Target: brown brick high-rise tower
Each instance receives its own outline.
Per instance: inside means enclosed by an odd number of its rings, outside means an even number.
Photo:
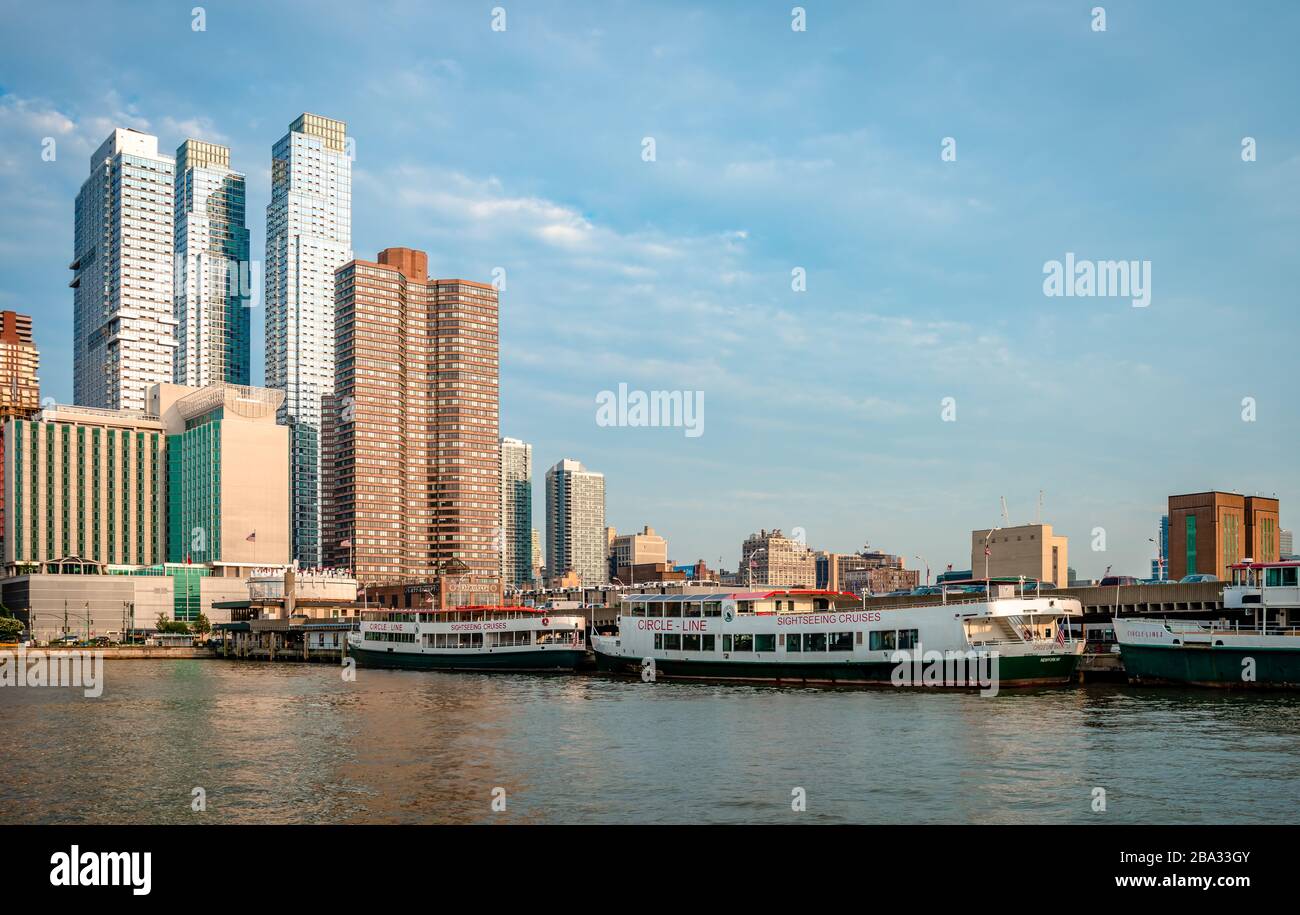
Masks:
[[[362,584],[429,581],[453,559],[468,565],[475,579],[496,581],[500,568],[498,291],[491,285],[456,279],[429,279],[426,253],[404,247],[382,250],[376,262],[353,260],[335,271],[335,394],[327,406],[322,438],[325,562],[343,567],[351,562]]]

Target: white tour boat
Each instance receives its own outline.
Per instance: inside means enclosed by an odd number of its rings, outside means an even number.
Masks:
[[[653,678],[726,679],[810,683],[939,686],[983,686],[990,672],[1001,686],[1064,684],[1072,678],[1083,645],[1069,634],[1069,620],[1083,617],[1079,600],[1061,597],[1017,597],[1013,586],[997,586],[994,596],[885,609],[868,608],[853,594],[814,590],[770,590],[745,592],[624,596],[616,635],[592,635],[598,669]]]
[[[586,656],[586,622],[584,616],[552,612],[546,609],[515,606],[462,606],[443,610],[387,608],[363,611],[359,631],[349,633],[348,652],[360,667],[492,671],[573,671]]]

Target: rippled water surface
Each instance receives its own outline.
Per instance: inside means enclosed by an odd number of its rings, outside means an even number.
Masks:
[[[0,822],[108,823],[783,822],[954,823],[1093,822],[1203,823],[1300,822],[1300,696],[1111,687],[1004,693],[996,698],[928,691],[846,691],[624,681],[600,678],[358,671],[355,682],[345,682],[336,666],[194,660],[109,662],[104,696],[87,700],[78,689],[0,687]],[[195,786],[206,791],[207,812],[190,810]],[[790,810],[794,788],[806,790],[807,812]],[[493,789],[505,789],[506,811],[492,812]],[[1105,788],[1106,812],[1092,811],[1095,787]]]

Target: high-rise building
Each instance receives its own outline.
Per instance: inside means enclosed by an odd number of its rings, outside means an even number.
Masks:
[[[507,587],[523,587],[532,581],[532,445],[513,438],[502,438],[500,444],[501,452],[501,517],[500,528],[502,559],[502,580]]]
[[[1177,580],[1189,574],[1215,574],[1220,581],[1230,578],[1229,566],[1246,558],[1259,562],[1276,562],[1280,556],[1278,500],[1274,498],[1241,495],[1221,490],[1172,496],[1168,497],[1168,512],[1170,519],[1170,579]]]
[[[1169,576],[1169,540],[1170,520],[1168,515],[1161,515],[1156,542],[1157,557],[1152,561],[1152,579],[1157,581],[1168,580]]]
[[[543,560],[540,535],[538,529],[532,529],[531,536],[532,576],[534,582],[539,581],[542,577]]]
[[[1051,583],[1063,589],[1068,583],[1068,537],[1054,534],[1051,524],[1028,524],[991,530],[987,529],[973,531],[971,537],[971,569],[976,578],[1012,578],[1023,576],[1028,579]]]
[[[583,586],[602,584],[608,581],[607,542],[605,530],[605,480],[603,474],[589,471],[578,461],[564,458],[546,473],[546,507],[547,519],[546,542],[547,575],[552,581],[571,571],[580,577]]]
[[[172,381],[176,342],[173,291],[174,159],[158,153],[157,137],[119,127],[104,142],[90,159],[90,174],[76,197],[72,288],[74,292],[74,401],[82,407],[142,411],[148,386]]]
[[[190,138],[177,149],[174,194],[175,303],[174,314],[177,324],[177,343],[172,381],[195,388],[220,383],[250,385],[251,312],[249,298],[252,282],[248,231],[245,218],[245,175],[231,169],[228,147]]]
[[[149,392],[149,412],[161,418],[166,437],[167,560],[173,563],[247,567],[283,565],[289,561],[288,429],[276,423],[276,412],[284,396],[282,391],[222,383],[199,388],[170,385],[156,385]]]
[[[816,558],[816,588],[852,593],[868,592],[878,594],[903,589],[912,589],[920,585],[920,571],[906,569],[902,556],[890,554],[865,546],[859,553],[845,554],[818,552]]]
[[[32,340],[32,317],[7,310],[0,312],[0,421],[13,417],[30,418],[40,409],[40,391],[38,374],[39,354]]]
[[[1293,537],[1293,531],[1289,529],[1281,529],[1279,532],[1279,554],[1281,559],[1285,559],[1294,557]]]
[[[317,566],[321,559],[321,431],[323,398],[332,393],[335,377],[335,271],[351,259],[351,163],[344,122],[305,113],[292,122],[287,133],[273,146],[271,201],[267,209],[265,273],[266,327],[266,386],[286,391],[279,419],[290,428],[290,480],[293,557],[304,565]]]
[[[376,262],[352,260],[336,272],[336,378],[324,429],[328,516],[325,521],[326,560],[334,565],[346,565],[350,554],[357,579],[366,583],[428,580],[456,561],[469,566],[471,579],[500,579],[501,461],[498,433],[498,297],[494,286],[466,281],[429,279],[426,254],[406,247],[382,250]]]
[[[740,580],[749,584],[771,587],[814,588],[816,583],[816,555],[802,541],[785,537],[780,529],[768,531],[764,530],[750,535],[743,543],[739,570]]]

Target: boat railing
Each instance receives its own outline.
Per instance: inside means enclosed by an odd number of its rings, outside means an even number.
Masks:
[[[1276,624],[1261,625],[1249,623],[1242,625],[1240,621],[1207,621],[1167,619],[1163,621],[1167,630],[1173,634],[1200,634],[1223,633],[1251,635],[1300,636],[1300,626],[1283,626]]]

